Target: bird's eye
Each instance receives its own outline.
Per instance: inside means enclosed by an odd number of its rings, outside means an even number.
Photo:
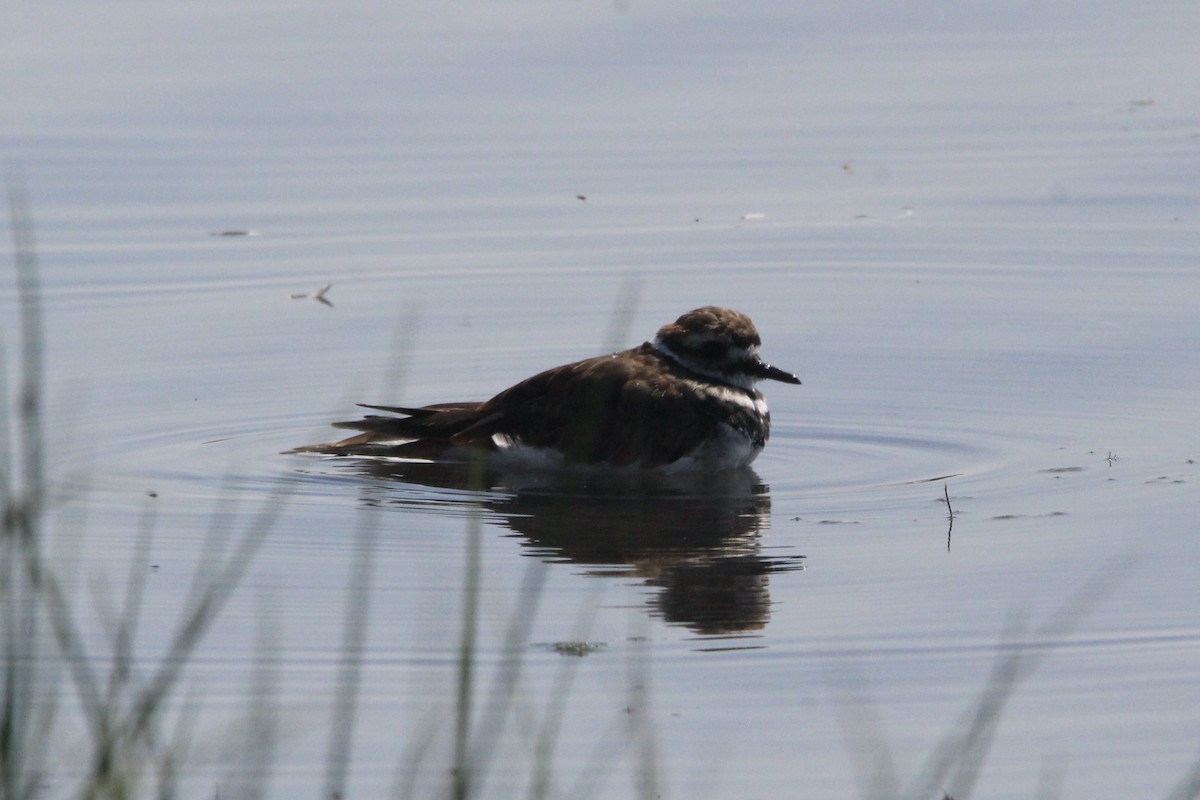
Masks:
[[[717,362],[723,359],[727,350],[723,343],[716,341],[707,341],[700,347],[701,355],[706,361],[713,362]]]

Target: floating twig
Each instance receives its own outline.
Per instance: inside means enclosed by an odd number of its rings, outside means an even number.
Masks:
[[[321,303],[329,307],[333,307],[333,303],[324,296],[332,288],[332,283],[328,283],[316,291],[311,293],[294,293],[289,295],[290,299],[296,300],[299,299],[310,299]]]
[[[949,524],[947,535],[947,550],[949,553],[951,542],[951,537],[955,515],[952,507],[948,493],[948,483],[944,483],[944,496],[947,507]]]

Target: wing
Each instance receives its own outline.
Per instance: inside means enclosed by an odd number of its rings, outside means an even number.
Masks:
[[[679,460],[709,439],[726,415],[720,405],[691,376],[661,357],[651,345],[644,345],[629,351],[577,362],[542,372],[517,384],[482,403],[445,403],[419,407],[364,405],[371,410],[387,412],[387,416],[374,414],[356,420],[333,423],[335,427],[360,431],[358,435],[330,444],[312,446],[304,451],[352,455],[406,455],[435,458],[451,447],[470,446],[494,449],[499,436],[526,446],[559,450],[568,462],[588,464],[606,462],[620,466],[659,467]]]
[[[490,443],[496,433],[519,441],[526,446],[559,449],[568,461],[579,463],[609,462],[618,465],[635,465],[647,468],[671,463],[695,448],[711,435],[720,417],[706,403],[679,402],[690,391],[688,383],[662,373],[662,363],[652,349],[640,348],[632,352],[586,360],[543,372],[504,391],[478,408],[476,421],[454,436],[454,443]]]

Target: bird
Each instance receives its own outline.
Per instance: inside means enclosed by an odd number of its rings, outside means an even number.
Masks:
[[[300,452],[437,461],[477,452],[553,466],[597,466],[660,471],[737,469],[749,465],[763,449],[770,434],[770,415],[764,397],[754,384],[765,379],[800,385],[796,375],[763,362],[759,354],[762,339],[750,318],[741,312],[719,306],[706,306],[689,311],[658,330],[654,338],[634,348],[558,366],[527,378],[483,402],[448,402],[416,407],[358,404],[363,408],[383,413],[332,424],[336,428],[360,431],[346,440],[298,448]]]

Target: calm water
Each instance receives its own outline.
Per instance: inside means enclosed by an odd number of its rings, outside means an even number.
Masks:
[[[317,796],[321,792],[347,611],[367,621],[348,796],[383,796],[399,774],[427,797],[444,783],[451,733],[465,553],[476,520],[481,553],[479,703],[502,673],[508,641],[524,656],[515,709],[485,780],[493,797],[525,791],[538,729],[566,669],[571,679],[555,755],[554,791],[576,797],[578,780],[606,798],[631,796],[642,753],[653,752],[659,790],[672,797],[823,797],[863,795],[869,737],[885,740],[904,787],[977,697],[1017,617],[1042,657],[1007,706],[978,788],[986,796],[1165,797],[1191,766],[1200,742],[1200,604],[1197,467],[1200,456],[1200,72],[1195,4],[1046,10],[1039,4],[931,4],[911,13],[867,3],[759,8],[634,3],[351,6],[328,10],[223,4],[170,11],[133,4],[6,9],[0,31],[0,148],[31,194],[47,309],[51,465],[65,483],[91,488],[59,515],[87,531],[75,552],[77,597],[97,653],[147,507],[156,514],[140,650],[147,670],[163,650],[212,526],[238,534],[277,489],[290,490],[281,517],[189,669],[186,688],[204,701],[189,757],[188,787],[203,795],[236,785],[230,732],[244,722],[256,665],[266,659],[278,713],[272,796]],[[776,427],[753,472],[717,484],[585,485],[545,476],[488,472],[482,494],[454,469],[380,467],[279,453],[333,435],[327,422],[354,414],[353,403],[482,399],[536,370],[642,341],[685,310],[713,302],[747,311],[759,325],[768,361],[800,375],[804,386],[764,385]],[[1043,630],[1084,587],[1104,590],[1067,634]],[[12,277],[0,283],[10,387],[16,357]],[[630,708],[644,690],[650,745],[630,746]],[[53,790],[67,791],[78,739],[67,736]],[[583,659],[556,652],[553,642],[597,643]],[[414,778],[410,750],[428,739],[430,748]],[[329,283],[331,307],[299,298]],[[508,630],[534,600],[530,629]]]

